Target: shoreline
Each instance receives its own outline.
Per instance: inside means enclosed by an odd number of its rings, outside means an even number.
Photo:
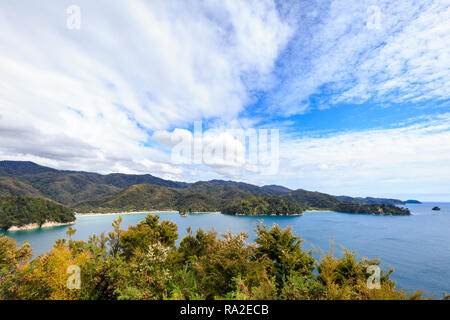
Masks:
[[[406,216],[413,215],[413,213],[407,214],[385,214],[363,213],[355,213],[339,212],[330,210],[322,209],[316,209],[312,210],[306,210],[299,214],[289,214],[285,215],[269,214],[254,215],[236,214],[226,214],[219,211],[211,212],[190,212],[184,213],[188,215],[191,214],[222,214],[234,216],[301,216],[305,213],[311,213],[330,212],[344,214],[362,215],[385,216]],[[76,218],[77,217],[101,216],[120,215],[146,214],[163,213],[173,213],[182,214],[177,210],[150,210],[148,211],[127,211],[119,212],[97,213],[93,212],[85,213],[75,213]]]
[[[276,216],[282,217],[297,216],[301,216],[304,214],[302,213],[297,213],[295,214],[259,214],[255,215],[241,214],[225,214],[223,215],[237,216],[241,216],[256,217],[261,216],[259,217]]]
[[[179,213],[179,211],[175,210],[153,210],[151,211],[130,211],[118,212],[98,213],[93,212],[87,213],[75,213],[76,218],[77,217],[90,216],[96,216],[115,215],[126,215],[139,214],[158,213]]]
[[[45,222],[41,225],[40,226],[36,223],[27,224],[22,226],[12,226],[5,231],[9,232],[24,231],[28,231],[40,229],[49,228],[60,226],[73,225],[77,222],[75,220],[73,221],[64,223],[47,221]]]
[[[185,214],[222,214],[222,212],[218,211],[213,212],[213,211],[209,212],[188,212]]]

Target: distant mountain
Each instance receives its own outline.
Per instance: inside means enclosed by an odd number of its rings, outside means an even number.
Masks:
[[[11,195],[29,195],[45,197],[54,200],[63,204],[72,206],[83,201],[95,200],[102,197],[115,194],[126,188],[136,184],[151,184],[169,187],[180,187],[186,185],[186,183],[166,180],[150,175],[139,175],[113,174],[103,175],[95,173],[59,170],[41,166],[32,162],[8,161],[0,161],[0,195],[6,196]]]
[[[113,195],[105,196],[98,198],[99,199],[82,202],[76,205],[76,211],[81,212],[108,212],[116,210],[125,211],[150,210],[156,210],[175,209],[176,201],[176,193],[165,187],[147,184],[141,184],[129,187]]]
[[[233,187],[240,190],[248,193],[254,195],[272,195],[276,196],[284,193],[283,189],[290,190],[284,187],[274,186],[269,186],[261,187],[254,185],[242,182],[229,181],[221,180],[211,180],[206,182],[213,186]]]
[[[293,191],[281,195],[281,197],[293,202],[297,203],[301,205],[306,208],[328,209],[332,208],[341,202],[337,197],[327,194],[318,192],[314,192],[300,189]]]
[[[181,212],[210,212],[219,210],[219,196],[214,196],[200,192],[186,189],[166,188],[167,187],[148,184],[134,185],[125,189],[117,194],[103,197],[97,200],[87,201],[78,204],[75,209],[78,212],[104,212],[166,210],[177,210]]]
[[[266,185],[261,188],[263,189],[274,194],[275,195],[280,195],[291,192],[292,190],[283,186],[275,185]]]
[[[27,175],[32,174],[39,174],[45,172],[57,172],[58,170],[43,166],[41,166],[35,163],[27,161],[0,161],[0,175],[3,176],[14,177]]]
[[[403,203],[408,204],[421,204],[423,203],[417,200],[407,200]]]
[[[214,180],[210,181],[201,181],[187,185],[179,189],[186,193],[191,193],[204,194],[214,200],[217,209],[221,208],[230,203],[235,201],[239,201],[257,195],[268,195],[259,187],[248,184],[229,181]]]
[[[347,204],[346,208],[357,211],[374,209],[364,205],[388,205],[404,203],[397,199],[337,197],[327,194],[299,189],[293,191],[282,186],[274,185],[267,185],[262,187],[242,182],[219,180],[203,181],[188,183],[162,179],[149,174],[139,175],[120,174],[116,173],[104,175],[94,173],[53,169],[30,162],[10,161],[0,161],[0,196],[32,196],[50,199],[84,212],[88,211],[105,212],[120,210],[155,210],[172,209],[189,212],[200,211],[220,211],[233,204],[238,203],[253,197],[279,197],[307,209],[323,209],[332,210]],[[353,203],[358,206],[347,206]]]
[[[41,192],[30,185],[17,179],[12,178],[8,177],[0,177],[0,196],[22,196],[20,195],[29,196],[42,196]]]
[[[339,196],[335,197],[342,201],[348,202],[356,204],[384,204],[397,205],[401,205],[406,203],[398,199],[381,198],[365,197],[366,198],[359,197]]]

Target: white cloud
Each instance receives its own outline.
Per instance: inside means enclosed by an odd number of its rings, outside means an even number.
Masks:
[[[450,114],[445,114],[431,119],[423,119],[417,123],[397,128],[389,129],[368,130],[342,133],[320,137],[300,137],[284,141],[280,146],[281,161],[284,165],[279,180],[293,187],[301,183],[302,187],[334,193],[345,193],[357,195],[376,195],[402,192],[419,193],[438,193],[447,188],[450,177]]]
[[[278,175],[262,176],[253,165],[239,166],[232,162],[213,163],[208,166],[183,166],[170,162],[170,151],[179,139],[191,134],[187,129],[196,120],[204,120],[213,131],[204,137],[206,145],[221,145],[234,148],[244,148],[233,137],[219,133],[226,129],[290,126],[295,126],[296,120],[273,116],[300,114],[311,107],[310,97],[314,97],[314,106],[322,110],[341,103],[360,103],[370,100],[387,105],[394,103],[425,102],[450,99],[450,5],[444,1],[389,1],[323,0],[288,3],[269,0],[184,2],[180,1],[76,1],[81,9],[81,30],[66,29],[67,2],[4,2],[0,11],[0,158],[35,161],[51,167],[106,172],[150,173],[166,178],[189,181],[203,179],[230,177],[260,184],[276,183],[336,193],[375,194],[399,189],[442,193],[450,178],[449,117],[422,119],[415,125],[406,123],[395,129],[366,130],[336,134],[319,138],[304,137],[284,138],[280,146],[280,170]],[[380,8],[380,26],[375,28],[369,26],[371,5]],[[262,104],[251,106],[259,96]]]
[[[0,12],[0,75],[0,128],[7,136],[0,141],[0,151],[4,157],[40,158],[58,161],[57,166],[78,169],[107,171],[118,170],[151,170],[155,174],[167,174],[164,164],[167,156],[152,147],[151,132],[188,124],[197,119],[210,118],[234,119],[250,99],[249,90],[259,89],[268,85],[275,60],[290,36],[290,26],[283,21],[273,2],[274,1],[209,1],[194,3],[179,1],[135,1],[131,2],[107,1],[77,1],[81,11],[81,30],[69,30],[66,25],[68,3],[58,1],[44,3],[5,2]],[[7,132],[29,132],[25,139]],[[140,166],[144,161],[158,162],[160,165]]]
[[[312,107],[321,108],[340,103],[361,103],[373,98],[373,102],[389,103],[400,103],[450,99],[450,4],[445,1],[426,1],[414,2],[405,0],[395,1],[370,1],[336,0],[326,1],[327,5],[319,13],[315,19],[310,19],[305,13],[299,12],[303,19],[299,19],[297,32],[295,37],[288,47],[289,53],[280,74],[284,80],[269,98],[267,102],[270,110],[289,115],[301,113],[311,107],[310,98],[316,94]],[[371,28],[373,10],[367,10],[372,7],[380,8],[380,28]],[[319,1],[312,5],[319,7]]]

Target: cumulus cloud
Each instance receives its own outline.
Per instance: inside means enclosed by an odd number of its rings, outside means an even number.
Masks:
[[[341,133],[319,137],[302,137],[290,138],[282,142],[280,149],[281,160],[285,165],[280,173],[280,180],[291,186],[301,183],[303,187],[334,193],[347,193],[360,195],[397,193],[401,190],[418,193],[438,193],[445,188],[450,177],[450,114],[445,114],[438,116],[419,119],[417,123],[390,129],[375,129]]]
[[[31,160],[51,167],[103,172],[150,173],[166,178],[188,181],[229,177],[259,184],[275,183],[331,192],[374,194],[400,189],[417,190],[424,188],[437,194],[448,188],[450,151],[449,118],[448,114],[419,119],[414,123],[396,124],[395,128],[361,129],[316,137],[286,134],[298,129],[299,115],[309,110],[370,102],[376,105],[406,107],[415,102],[425,108],[438,100],[445,109],[450,97],[450,5],[444,1],[318,0],[288,2],[271,0],[186,2],[180,1],[94,1],[82,0],[77,3],[81,10],[81,29],[72,31],[66,27],[68,1],[57,1],[41,3],[6,1],[0,10],[0,155],[2,159]],[[253,162],[240,163],[230,158],[199,164],[173,163],[171,153],[180,141],[192,139],[192,123],[202,119],[209,129],[204,138],[205,150],[248,150],[244,143],[226,131],[268,128],[288,128],[280,134],[280,154],[278,175],[265,176]]]
[[[0,87],[0,125],[17,131],[34,130],[25,140],[13,135],[0,142],[0,149],[6,157],[16,156],[56,159],[63,155],[91,160],[91,166],[79,159],[71,163],[73,168],[96,170],[95,163],[101,163],[104,171],[131,166],[130,170],[150,170],[157,175],[159,167],[164,172],[165,155],[152,148],[151,132],[178,126],[182,127],[196,119],[209,118],[234,119],[250,99],[250,91],[265,88],[271,81],[271,74],[276,58],[290,37],[291,29],[283,20],[273,1],[210,1],[191,3],[180,1],[135,1],[128,3],[116,1],[77,1],[81,11],[80,31],[66,28],[68,2],[63,1],[43,3],[5,2],[0,13],[0,67],[2,83]],[[160,162],[159,166],[141,166],[144,160]]]

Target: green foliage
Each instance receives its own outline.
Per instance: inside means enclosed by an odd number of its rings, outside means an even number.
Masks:
[[[241,299],[245,300],[296,299],[422,299],[421,291],[410,294],[395,288],[395,283],[388,278],[392,271],[381,273],[381,288],[369,290],[366,284],[369,275],[366,271],[369,265],[379,265],[380,261],[364,259],[357,261],[355,253],[344,250],[344,255],[338,258],[334,256],[333,249],[316,261],[310,251],[306,252],[301,247],[302,239],[292,234],[291,228],[281,229],[275,225],[269,228],[262,224],[257,225],[257,237],[254,243],[246,244],[247,235],[243,233],[236,235],[226,233],[219,237],[216,232],[199,230],[194,233],[191,229],[176,248],[175,241],[178,237],[176,224],[166,221],[160,221],[158,216],[148,215],[146,219],[135,226],[130,226],[126,231],[120,228],[121,218],[113,222],[114,231],[107,235],[91,236],[88,241],[58,240],[50,252],[39,256],[30,262],[31,251],[27,243],[21,248],[16,248],[14,241],[6,237],[0,237],[0,299],[96,299],[100,300],[145,299]],[[81,288],[72,290],[67,287],[68,267],[76,265],[81,269]],[[76,231],[70,228],[69,235]]]
[[[146,219],[135,226],[130,226],[127,231],[121,232],[118,247],[120,251],[124,256],[129,258],[137,252],[147,253],[151,246],[158,243],[164,246],[173,247],[178,236],[177,231],[177,225],[172,222],[166,220],[159,223],[159,216],[155,215],[147,215]]]
[[[397,207],[395,204],[402,204],[401,200],[378,198],[355,198],[343,196],[337,197],[318,192],[313,192],[299,189],[282,195],[281,196],[306,208],[329,210],[339,212],[384,215],[410,215],[409,209]]]
[[[8,277],[16,272],[22,265],[27,264],[32,255],[32,251],[29,244],[26,241],[21,248],[16,248],[16,244],[14,240],[10,238],[4,236],[0,234],[0,283]]]
[[[345,203],[343,202],[338,204],[333,207],[333,211],[339,212],[350,213],[370,214],[383,215],[410,215],[410,211],[406,208],[401,208],[394,205],[376,204],[367,205],[363,205],[352,203]]]
[[[343,249],[344,253],[342,257],[338,258],[334,256],[334,249],[331,245],[331,250],[326,254],[322,254],[320,259],[317,263],[318,279],[325,288],[325,293],[324,298],[331,300],[364,300],[368,299],[373,300],[388,300],[421,299],[424,292],[417,291],[409,295],[404,291],[395,289],[395,282],[389,279],[394,269],[385,272],[381,269],[380,280],[380,289],[369,289],[367,285],[367,281],[370,275],[367,271],[368,265],[374,265],[379,266],[381,262],[377,259],[370,260],[366,258],[361,258],[358,262],[356,258],[356,253]]]
[[[297,204],[281,198],[279,197],[263,196],[261,197],[252,197],[248,199],[232,204],[226,207],[221,212],[225,214],[240,215],[293,215],[302,213],[302,207]]]
[[[94,173],[58,170],[38,165],[32,162],[10,161],[0,161],[0,177],[5,178],[0,180],[0,195],[29,195],[43,197],[51,199],[60,203],[74,207],[79,203],[86,201],[99,200],[107,196],[113,195],[133,185],[140,184],[150,184],[168,187],[182,187],[184,183],[171,181],[162,179],[149,175],[138,175],[116,174],[102,175]]]
[[[326,291],[324,285],[317,279],[313,277],[308,277],[296,275],[288,275],[283,282],[283,286],[280,293],[280,298],[284,300],[317,300],[325,298]]]
[[[134,185],[122,191],[115,195],[106,197],[99,200],[81,203],[77,207],[77,211],[104,211],[104,212],[117,210],[124,211],[153,210],[159,210],[174,209],[176,205],[176,192],[164,187],[152,185],[145,184],[141,185]]]
[[[410,213],[406,210],[402,210],[392,205],[403,203],[397,199],[337,197],[319,192],[313,192],[300,189],[293,191],[284,187],[274,185],[261,187],[241,182],[217,180],[203,181],[190,184],[161,179],[150,175],[138,175],[116,174],[102,175],[93,173],[70,171],[63,171],[41,166],[31,162],[9,161],[0,161],[0,196],[17,196],[22,195],[44,197],[72,207],[78,212],[93,212],[102,213],[123,211],[178,210],[182,212],[206,212],[228,210],[234,211],[243,209],[251,212],[252,205],[242,203],[242,208],[236,208],[237,203],[248,200],[258,207],[256,211],[267,210],[262,201],[248,199],[254,197],[276,197],[272,202],[278,202],[272,210],[286,211],[295,210],[292,205],[283,204],[281,198],[304,208],[330,210],[352,213],[393,214],[404,215]]]
[[[344,202],[346,202],[358,204],[385,204],[398,205],[402,205],[409,202],[406,201],[404,202],[400,200],[396,199],[381,198],[367,197],[364,198],[360,197],[339,196],[338,196],[337,197],[335,197]]]
[[[72,211],[68,208],[62,205],[49,200],[32,197],[20,196],[16,197],[0,197],[0,229],[6,230],[12,226],[21,226],[32,223],[40,225],[47,221],[58,222],[62,223],[74,221],[75,217]]]
[[[273,225],[269,230],[264,224],[258,224],[256,231],[258,236],[255,242],[257,245],[256,254],[256,258],[267,257],[271,262],[269,273],[274,275],[280,285],[284,277],[293,275],[297,275],[311,277],[314,269],[314,259],[311,251],[304,252],[301,247],[301,243],[303,240],[299,237],[292,235],[292,228],[280,229],[277,225]]]
[[[299,189],[283,195],[282,197],[288,200],[301,205],[307,208],[327,209],[331,208],[340,202],[340,200],[333,196],[326,194],[318,192],[313,192]]]

